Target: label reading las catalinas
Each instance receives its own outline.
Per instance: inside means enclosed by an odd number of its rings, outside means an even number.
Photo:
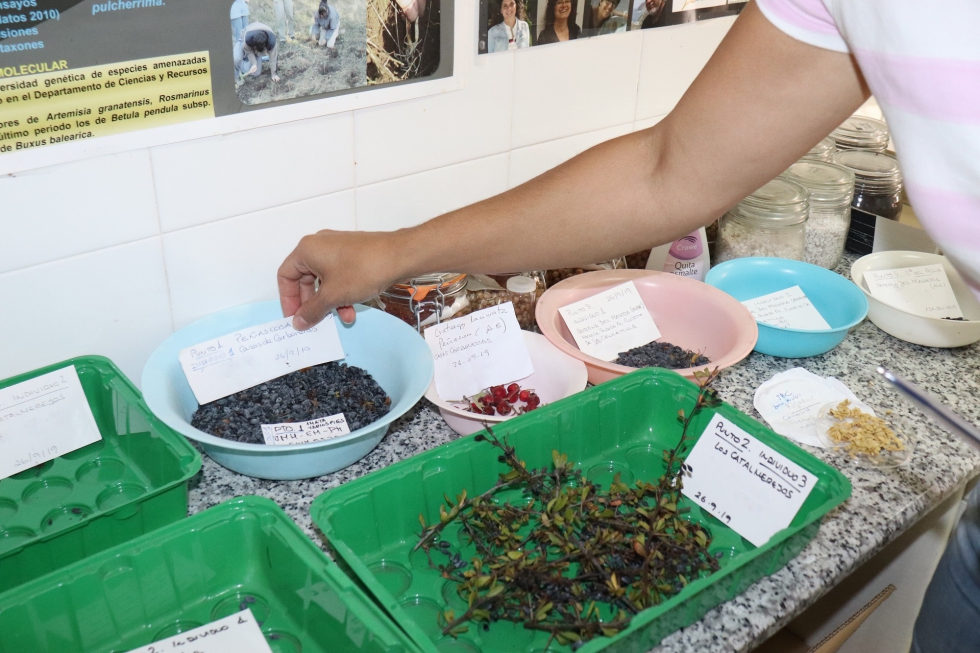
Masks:
[[[214,117],[209,52],[200,52],[151,58],[73,69],[67,69],[0,79],[0,153],[23,151],[50,145]]]

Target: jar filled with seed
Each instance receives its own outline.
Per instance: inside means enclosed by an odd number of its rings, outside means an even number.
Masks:
[[[890,135],[886,123],[880,120],[858,116],[852,116],[843,122],[831,135],[838,151],[851,150],[864,150],[873,152],[884,153],[888,146]]]
[[[897,160],[889,155],[865,151],[846,151],[835,154],[834,163],[850,170],[855,175],[855,186],[852,207],[860,211],[892,220],[898,220],[903,210],[903,203],[901,198],[902,186],[902,177]]]
[[[798,183],[777,177],[734,206],[720,219],[716,247],[718,262],[745,257],[774,257],[799,260],[804,260],[805,230],[809,212],[808,191]]]
[[[546,275],[547,287],[550,287],[565,279],[592,271],[601,270],[613,270],[624,269],[627,267],[626,258],[620,257],[602,263],[547,270]]]
[[[535,310],[537,301],[546,288],[544,271],[486,275],[468,275],[467,292],[470,312],[513,301],[515,316],[522,329],[532,330],[536,327]]]
[[[783,177],[804,186],[809,194],[809,215],[806,225],[804,261],[829,269],[836,267],[842,257],[850,224],[851,202],[854,191],[855,175],[850,170],[832,163],[802,160],[785,171]]]
[[[467,293],[467,275],[458,273],[433,273],[399,281],[385,289],[381,294],[368,303],[404,321],[422,334],[427,326],[467,314],[472,311]]]
[[[832,163],[834,154],[838,151],[836,144],[833,138],[828,136],[815,145],[807,154],[802,157],[802,160],[809,160],[820,161],[828,163]]]

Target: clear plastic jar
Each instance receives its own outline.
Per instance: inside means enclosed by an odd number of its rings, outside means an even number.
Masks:
[[[833,138],[828,136],[815,145],[807,154],[803,156],[801,160],[811,160],[832,163],[833,156],[838,150],[835,142]]]
[[[456,317],[468,314],[471,310],[466,290],[467,286],[467,275],[458,273],[434,273],[400,281],[388,287],[376,298],[368,303],[382,310],[401,319],[422,333],[426,327]]]
[[[893,220],[898,220],[903,208],[901,197],[902,185],[902,176],[896,159],[888,155],[864,151],[844,151],[835,155],[834,163],[849,169],[855,176],[855,189],[851,207],[863,212]]]
[[[850,223],[851,203],[854,191],[854,173],[842,166],[826,162],[801,160],[786,171],[783,177],[799,184],[807,189],[809,196],[809,215],[806,225],[804,261],[832,270],[838,265],[843,253]]]
[[[487,275],[468,275],[467,293],[470,312],[498,305],[509,301],[513,303],[517,320],[523,330],[532,330],[536,325],[535,310],[537,301],[546,288],[544,271],[527,272]]]
[[[863,150],[881,153],[886,151],[890,137],[888,128],[885,122],[876,119],[857,116],[853,116],[843,122],[831,135],[835,142],[837,150],[841,151],[848,150]]]
[[[601,270],[607,270],[626,269],[627,265],[627,258],[621,257],[597,264],[583,265],[567,268],[551,269],[546,271],[546,276],[547,286],[550,287],[559,282],[565,279],[592,271]],[[647,255],[649,254],[649,250],[647,250]]]
[[[773,257],[803,260],[805,244],[805,228],[809,210],[807,190],[798,183],[777,177],[734,206],[720,219],[716,245],[717,262],[744,257]]]

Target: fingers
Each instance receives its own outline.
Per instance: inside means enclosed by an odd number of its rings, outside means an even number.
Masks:
[[[299,245],[293,250],[281,265],[277,274],[277,282],[282,310],[284,317],[289,317],[295,314],[305,300],[311,296],[316,277],[303,260],[303,240]],[[304,297],[304,290],[307,286],[311,291],[308,297]]]
[[[351,306],[339,306],[337,310],[338,315],[343,323],[347,324],[351,324],[355,321],[356,315],[355,309]]]
[[[303,303],[294,315],[293,324],[294,329],[302,331],[314,326],[323,320],[332,308],[327,297],[325,292],[318,292],[311,298]]]

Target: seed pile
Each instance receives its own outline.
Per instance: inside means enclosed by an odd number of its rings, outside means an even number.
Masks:
[[[840,422],[828,428],[828,435],[836,442],[848,443],[845,450],[852,456],[862,454],[875,458],[883,451],[904,451],[904,446],[902,442],[884,420],[864,412],[855,407],[851,409],[849,400],[845,400],[828,413]]]
[[[709,359],[697,352],[685,349],[667,342],[653,342],[619,354],[614,363],[634,368],[651,367],[659,367],[667,369],[682,369],[700,366],[710,363]]]
[[[297,371],[199,407],[192,417],[191,425],[216,437],[247,443],[265,444],[260,425],[304,421],[343,413],[352,432],[379,419],[389,411],[391,401],[384,391],[364,369],[335,362],[330,362]]]

